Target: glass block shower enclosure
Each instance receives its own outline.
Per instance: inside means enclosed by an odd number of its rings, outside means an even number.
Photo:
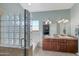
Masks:
[[[27,54],[26,51],[27,53],[26,48],[29,48],[30,46],[30,12],[26,10],[24,10],[24,15],[18,14],[20,15],[2,15],[0,19],[0,43],[1,49],[0,47],[1,52],[0,50],[1,53],[0,54],[7,55],[12,55],[16,54],[15,55],[17,54],[15,53],[12,54],[11,51],[14,52],[16,51],[13,50],[9,48],[17,48],[15,50],[17,51],[17,49],[22,49],[22,50],[17,52],[18,53],[20,54],[18,55],[26,55]],[[5,49],[6,52],[4,52]]]

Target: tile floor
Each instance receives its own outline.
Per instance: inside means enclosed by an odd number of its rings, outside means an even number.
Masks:
[[[43,49],[39,48],[35,50],[34,55],[35,56],[78,56],[76,54],[70,53],[61,52],[51,51],[41,50]]]

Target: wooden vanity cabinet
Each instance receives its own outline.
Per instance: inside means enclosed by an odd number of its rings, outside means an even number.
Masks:
[[[56,39],[46,38],[48,39],[44,39],[43,42],[43,50],[58,51],[63,52],[67,52],[74,53],[78,52],[78,40],[74,40],[66,39]]]
[[[53,50],[58,51],[59,49],[59,40],[51,40],[51,50]]]
[[[43,49],[46,50],[51,50],[51,40],[47,39],[48,40],[44,40],[43,43]]]
[[[59,42],[59,51],[65,52],[67,49],[66,50],[67,46],[66,47],[67,40],[60,39]]]
[[[78,41],[76,40],[67,40],[67,49],[66,47],[68,53],[69,52],[74,52],[72,53],[78,52]]]

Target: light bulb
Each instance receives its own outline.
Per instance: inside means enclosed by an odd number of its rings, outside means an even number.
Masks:
[[[57,22],[60,23],[64,21],[64,19],[60,20]]]
[[[66,20],[62,23],[66,23],[70,21],[69,20]]]

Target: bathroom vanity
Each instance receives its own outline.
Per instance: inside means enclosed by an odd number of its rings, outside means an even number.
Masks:
[[[42,46],[43,50],[55,51],[64,52],[77,53],[78,49],[78,39],[76,37],[62,36],[56,36],[52,37],[48,36],[44,36],[43,39],[43,45]]]

